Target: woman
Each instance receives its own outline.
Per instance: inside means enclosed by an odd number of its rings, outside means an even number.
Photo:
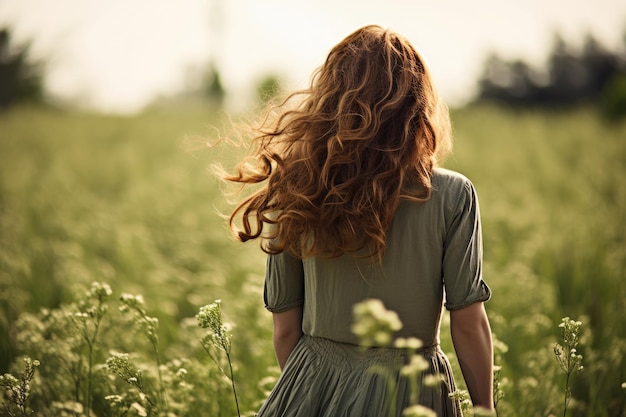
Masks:
[[[423,59],[405,38],[374,25],[360,28],[334,47],[315,75],[309,89],[292,94],[260,128],[254,152],[228,180],[245,184],[262,184],[262,188],[242,202],[231,215],[231,225],[242,241],[259,238],[268,256],[265,289],[266,308],[273,313],[275,352],[283,374],[257,416],[385,416],[391,408],[399,414],[410,404],[409,385],[396,370],[408,360],[405,350],[371,345],[365,346],[351,331],[353,305],[373,297],[397,313],[404,326],[394,337],[418,337],[425,345],[419,352],[430,365],[425,374],[438,374],[443,382],[434,388],[421,387],[419,402],[442,416],[461,416],[459,402],[448,397],[456,388],[449,362],[439,347],[439,329],[443,301],[451,314],[451,333],[459,362],[474,405],[492,409],[492,352],[490,328],[483,304],[491,295],[482,278],[482,249],[480,219],[476,194],[471,182],[460,174],[436,167],[451,147],[448,109],[440,102]],[[381,373],[371,370],[387,368],[398,389],[391,393]]]

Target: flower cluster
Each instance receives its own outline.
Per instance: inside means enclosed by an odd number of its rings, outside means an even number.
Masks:
[[[394,342],[394,348],[405,349],[414,352],[423,347],[423,343],[420,339],[413,337],[407,338],[397,338]]]
[[[34,375],[35,369],[36,367],[40,366],[40,362],[28,357],[24,358],[25,368],[19,379],[11,374],[5,374],[0,376],[0,388],[3,389],[8,397],[9,401],[12,405],[5,405],[5,410],[10,415],[14,415],[10,413],[11,407],[15,407],[24,415],[31,414],[27,407],[27,401],[30,396],[30,383]]]
[[[448,394],[449,398],[459,401],[464,415],[469,414],[472,408],[472,403],[469,394],[467,390],[458,389]]]
[[[148,410],[133,398],[130,398],[126,395],[114,395],[105,396],[105,399],[114,414],[112,415],[134,417],[134,416],[141,417],[148,417]]]
[[[87,292],[88,297],[94,298],[101,302],[105,301],[112,293],[112,289],[110,287],[107,283],[93,282],[90,288]]]
[[[498,416],[496,411],[492,411],[480,406],[477,406],[473,408],[473,416],[476,417],[494,417]]]
[[[562,331],[563,345],[557,343],[554,347],[554,353],[563,372],[570,375],[573,372],[578,373],[583,370],[582,360],[583,356],[577,353],[577,347],[580,341],[580,337],[582,322],[573,320],[568,317],[564,317],[559,325]]]
[[[142,372],[131,363],[129,358],[129,354],[113,352],[111,357],[107,358],[106,364],[110,372],[117,374],[120,378],[128,383],[142,389]]]
[[[107,307],[106,303],[107,299],[113,292],[107,283],[93,282],[88,290],[84,294],[84,298],[79,301],[76,305],[77,312],[75,312],[73,317],[84,338],[88,339],[92,336],[96,338],[100,322],[107,312]],[[88,343],[93,341],[89,340]]]
[[[408,364],[405,365],[401,368],[400,373],[403,376],[410,377],[414,377],[419,375],[428,369],[429,365],[422,355],[417,354],[411,356]]]
[[[119,310],[123,313],[133,312],[135,315],[135,323],[142,329],[144,334],[152,346],[157,356],[159,351],[158,347],[159,343],[158,336],[159,320],[155,317],[148,316],[146,311],[143,307],[144,299],[142,295],[136,295],[125,293],[120,296],[121,303]]]
[[[436,417],[437,415],[433,410],[428,408],[421,405],[414,405],[404,409],[402,413],[402,417]]]
[[[200,308],[198,313],[196,316],[198,324],[201,328],[208,329],[208,335],[202,340],[205,342],[209,342],[215,347],[229,354],[231,349],[232,327],[229,322],[224,324],[221,311],[221,300],[218,299],[211,303]]]
[[[393,311],[386,309],[382,301],[375,299],[368,299],[354,305],[353,309],[354,319],[354,323],[351,329],[354,334],[359,337],[361,343],[367,346],[388,346],[391,342],[393,333],[401,329],[402,324],[397,314]]]
[[[121,312],[125,312],[132,309],[133,310],[142,309],[143,303],[144,305],[144,300],[142,295],[136,295],[125,293],[120,295],[120,300],[122,304],[119,308]]]
[[[564,317],[559,325],[562,330],[563,340],[566,345],[577,345],[580,340],[580,333],[582,322],[573,320],[568,317]]]
[[[51,405],[51,409],[54,410],[55,416],[64,417],[75,416],[79,415],[84,415],[84,407],[81,403],[76,401],[69,400],[67,401],[52,401]]]

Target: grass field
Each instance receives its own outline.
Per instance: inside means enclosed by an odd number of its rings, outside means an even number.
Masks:
[[[232,352],[241,412],[255,411],[277,372],[271,344],[271,321],[262,304],[264,257],[256,245],[234,243],[218,211],[228,210],[220,185],[206,170],[214,161],[232,161],[236,153],[224,146],[188,153],[180,146],[184,136],[213,138],[223,119],[201,108],[149,112],[135,117],[118,117],[19,107],[0,116],[0,372],[20,373],[23,354],[40,361],[31,384],[30,407],[40,415],[155,415],[145,401],[152,396],[161,409],[180,416],[236,416],[229,382],[223,378],[198,341],[203,337],[193,318],[200,307],[221,298],[224,317],[234,325]],[[498,405],[499,416],[545,416],[562,414],[564,377],[552,352],[560,333],[558,325],[565,315],[584,323],[580,348],[585,370],[575,379],[569,416],[625,417],[626,345],[626,185],[626,124],[606,124],[589,108],[566,113],[512,112],[482,106],[454,111],[455,152],[444,164],[469,176],[478,190],[483,218],[486,279],[494,292],[487,308],[498,343],[497,361],[502,367],[501,385],[506,397]],[[144,392],[114,375],[104,363],[116,352],[128,352],[134,368],[143,369]],[[129,313],[119,312],[121,294],[141,294],[146,303]],[[445,322],[441,340],[445,351],[453,353]],[[92,282],[108,283],[113,293],[96,288],[86,295]],[[145,317],[158,317],[158,327],[150,321]]]

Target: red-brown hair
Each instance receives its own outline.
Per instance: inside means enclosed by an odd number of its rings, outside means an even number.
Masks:
[[[294,93],[275,108],[274,116],[266,118],[256,132],[254,152],[225,179],[242,184],[263,184],[262,188],[242,201],[230,215],[230,225],[241,241],[264,237],[263,250],[272,254],[286,251],[297,257],[334,257],[366,248],[367,255],[379,258],[384,254],[387,230],[401,200],[426,201],[430,198],[433,166],[451,149],[450,126],[447,108],[439,99],[428,70],[421,56],[405,38],[378,26],[366,26],[351,34],[331,50],[326,61],[316,72],[308,89]],[[234,227],[238,218],[243,230]]]

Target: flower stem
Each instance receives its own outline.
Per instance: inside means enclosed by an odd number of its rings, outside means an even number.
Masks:
[[[564,402],[563,417],[565,417],[568,405],[569,399],[570,390],[569,386],[570,372],[567,372],[566,375],[565,394],[564,398]]]
[[[235,400],[237,411],[238,416],[241,417],[240,411],[236,389],[235,385],[234,376],[230,354],[229,352],[226,352],[226,354],[229,365],[231,379],[231,383]]]

